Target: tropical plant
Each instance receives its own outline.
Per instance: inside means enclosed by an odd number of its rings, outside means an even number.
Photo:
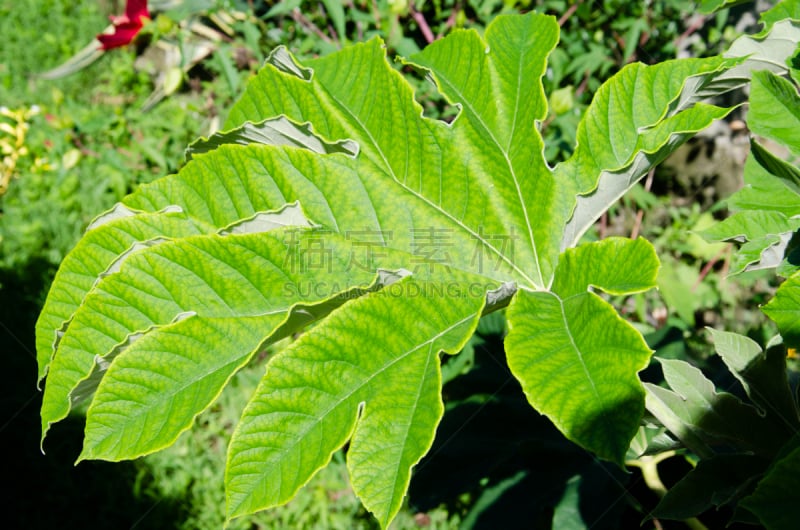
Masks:
[[[168,447],[218,397],[235,373],[275,341],[306,331],[267,361],[265,374],[240,419],[229,446],[226,477],[228,519],[287,502],[345,443],[352,489],[385,528],[400,510],[413,466],[428,452],[442,414],[440,354],[455,354],[467,344],[482,315],[506,308],[509,330],[505,343],[509,366],[535,409],[549,417],[565,437],[621,467],[645,412],[645,390],[636,374],[649,363],[651,351],[637,330],[617,314],[605,296],[642,292],[655,286],[659,262],[648,241],[613,238],[579,245],[582,235],[603,212],[682,142],[730,110],[701,101],[740,84],[758,56],[676,60],[653,65],[630,64],[600,88],[577,129],[578,143],[571,158],[551,169],[545,161],[539,126],[549,112],[541,80],[560,31],[555,18],[533,13],[495,18],[482,37],[474,30],[456,31],[402,62],[428,75],[460,115],[451,123],[425,118],[407,81],[387,63],[380,39],[301,63],[284,48],[276,49],[229,115],[224,132],[194,143],[187,152],[191,161],[177,173],[143,186],[95,221],[59,270],[36,327],[40,379],[47,377],[42,408],[42,437],[78,403],[89,398],[84,445],[79,459],[129,460]]]

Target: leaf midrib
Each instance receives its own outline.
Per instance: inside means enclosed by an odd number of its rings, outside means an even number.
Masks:
[[[586,364],[580,349],[576,344],[568,322],[564,305],[564,301],[560,296],[553,293],[553,295],[558,301],[563,325],[571,345],[573,348],[584,372],[586,378],[590,384],[595,397],[599,400],[602,399]]]
[[[538,250],[533,234],[533,230],[516,172],[509,158],[508,154],[496,137],[460,90],[455,87],[448,77],[436,71],[437,78],[443,83],[446,84],[453,93],[458,95],[460,102],[465,108],[469,109],[471,115],[475,117],[480,125],[502,155],[507,165],[514,184],[518,199],[521,206],[528,233],[531,248],[534,254],[534,258],[539,278],[538,284],[503,255],[496,251],[506,261],[522,274],[524,278],[534,286],[539,287],[544,286],[544,282],[541,267]]]

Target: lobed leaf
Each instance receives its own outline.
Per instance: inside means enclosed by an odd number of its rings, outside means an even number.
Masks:
[[[545,163],[539,123],[549,115],[541,81],[560,29],[554,18],[531,13],[517,17],[499,16],[484,33],[457,30],[404,63],[425,72],[460,113],[451,124],[425,118],[408,83],[388,64],[379,38],[302,64],[283,48],[277,49],[230,113],[226,131],[190,146],[188,163],[177,173],[140,187],[94,224],[60,271],[36,331],[41,378],[49,370],[42,411],[42,433],[68,413],[73,402],[91,396],[82,458],[124,459],[149,453],[171,444],[219,394],[234,372],[270,343],[316,320],[323,320],[267,364],[267,371],[230,444],[226,480],[229,519],[286,501],[349,439],[348,462],[354,490],[385,527],[399,510],[413,466],[429,448],[442,412],[439,352],[455,353],[465,345],[481,314],[509,304],[508,362],[532,404],[549,416],[570,439],[620,464],[644,410],[644,391],[636,376],[652,354],[642,338],[594,289],[617,295],[653,288],[659,264],[648,242],[613,239],[561,252],[575,244],[586,226],[654,165],[693,133],[728,111],[698,101],[729,86],[716,82],[741,59],[704,59],[627,67],[603,88],[579,127],[579,144],[572,159],[552,170]]]
[[[523,17],[500,17],[487,29],[485,41],[472,31],[458,31],[411,58],[411,63],[429,70],[447,97],[464,109],[452,125],[424,118],[407,82],[386,63],[381,42],[377,39],[301,65],[284,50],[278,49],[229,115],[228,126],[284,114],[296,122],[312,122],[319,137],[329,140],[352,139],[360,145],[356,179],[341,175],[338,187],[374,190],[373,195],[388,194],[411,206],[415,218],[438,213],[436,226],[453,233],[454,247],[474,248],[476,240],[489,259],[504,264],[503,279],[543,287],[558,251],[550,239],[560,219],[545,213],[552,209],[553,178],[541,155],[541,138],[535,124],[547,114],[541,82],[547,56],[557,40],[558,28],[553,18],[531,13]],[[471,253],[452,258],[462,269],[471,259]],[[541,215],[532,216],[526,209],[535,203]],[[508,237],[514,238],[513,254],[504,243]]]

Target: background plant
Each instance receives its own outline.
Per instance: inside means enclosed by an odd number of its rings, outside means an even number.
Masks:
[[[797,264],[794,248],[797,183],[800,175],[795,162],[800,151],[796,138],[800,105],[793,66],[797,60],[797,48],[784,62],[776,61],[770,68],[753,72],[747,121],[752,134],[751,153],[745,168],[745,186],[727,201],[734,212],[729,218],[703,231],[703,236],[712,241],[730,240],[742,243],[731,263],[731,274],[744,274],[753,270],[773,270],[786,279],[762,310],[777,323],[780,333],[764,345],[739,334],[710,329],[716,351],[739,384],[724,386],[734,392],[717,391],[698,369],[681,360],[661,360],[662,368],[670,390],[656,386],[648,387],[649,411],[700,460],[695,468],[667,494],[654,512],[655,516],[678,518],[696,515],[709,508],[730,505],[734,507],[732,520],[764,525],[769,528],[791,528],[795,515],[788,491],[800,459],[797,449],[798,411],[797,396],[789,384],[796,376],[796,366]],[[788,161],[762,146],[764,141],[772,141],[788,155]],[[762,18],[768,27],[781,18],[768,11]],[[786,109],[786,113],[774,114],[774,108]],[[739,398],[745,394],[750,401],[747,405]],[[773,72],[790,76],[796,84]]]

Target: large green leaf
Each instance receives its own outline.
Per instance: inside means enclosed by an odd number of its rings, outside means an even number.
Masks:
[[[370,76],[357,77],[348,73],[359,64],[370,63],[383,51],[355,47],[345,55],[334,55],[300,65],[282,49],[269,58],[276,70],[264,69],[229,115],[228,125],[284,114],[297,122],[313,122],[316,132],[330,141],[351,138],[361,146],[362,165],[372,164],[411,190],[425,195],[461,220],[465,230],[499,239],[511,235],[517,240],[512,257],[484,242],[486,255],[499,262],[507,259],[526,264],[522,283],[537,287],[548,286],[559,250],[574,244],[587,226],[660,160],[694,133],[726,114],[727,110],[705,105],[693,105],[715,77],[738,61],[714,59],[667,62],[656,66],[630,65],[599,90],[579,128],[579,144],[574,156],[551,175],[541,156],[542,143],[535,123],[547,114],[541,84],[521,81],[541,77],[545,59],[558,34],[548,18],[531,14],[526,17],[501,17],[487,29],[485,42],[472,32],[460,32],[435,43],[405,63],[426,69],[444,95],[463,111],[451,126],[421,118],[421,109],[413,103],[409,88],[389,69],[370,69]],[[369,101],[377,95],[403,110],[402,115],[389,108],[377,113]],[[592,192],[603,174],[610,173],[601,191],[575,204],[575,195]],[[327,110],[336,113],[336,120],[320,116]],[[354,83],[361,83],[364,92],[351,90]],[[564,222],[574,212],[575,217],[565,229]],[[400,150],[397,137],[407,139]],[[560,241],[552,234],[563,233]],[[486,197],[486,188],[495,192]]]
[[[546,118],[546,102],[540,81],[545,69],[547,55],[557,42],[558,28],[549,17],[531,16],[501,18],[487,29],[485,42],[474,32],[460,31],[430,46],[411,61],[430,70],[446,96],[463,107],[461,116],[451,125],[424,118],[408,84],[385,63],[383,46],[377,39],[301,66],[284,50],[278,49],[229,115],[228,124],[240,124],[246,120],[259,120],[282,114],[299,123],[311,121],[317,134],[329,140],[353,139],[360,147],[357,168],[351,175],[340,175],[335,187],[349,191],[364,189],[371,195],[391,195],[395,201],[403,202],[415,217],[432,216],[427,225],[452,233],[453,252],[463,247],[463,255],[452,254],[454,261],[470,263],[477,242],[486,257],[500,264],[506,277],[537,288],[546,285],[558,253],[555,238],[561,219],[554,211],[554,182],[541,154],[542,144],[535,122]],[[353,220],[362,228],[366,221],[361,215]],[[513,251],[503,241],[513,236]],[[408,232],[402,224],[395,223],[399,233]],[[536,204],[537,216],[527,209]],[[402,245],[408,242],[400,240],[390,244]],[[338,231],[350,228],[339,223]]]
[[[69,403],[91,394],[111,361],[117,361],[89,409],[84,457],[111,459],[131,458],[169,445],[212,400],[229,378],[265,340],[283,325],[297,306],[328,301],[354,287],[368,288],[375,280],[377,267],[373,262],[345,271],[351,256],[348,242],[338,245],[326,236],[331,261],[323,266],[309,266],[314,243],[320,236],[291,229],[271,235],[202,236],[160,245],[131,256],[116,273],[99,282],[83,302],[63,336],[46,385],[42,408],[42,432],[69,412]],[[148,440],[151,431],[146,425],[164,425]],[[128,409],[125,415],[113,413],[120,403]],[[154,417],[169,418],[169,422],[150,422]],[[190,403],[184,407],[180,402],[183,395]],[[309,321],[306,317],[292,327]]]
[[[654,287],[658,268],[658,260],[651,245],[642,239],[634,241],[613,238],[565,252],[559,264],[552,292],[518,291],[507,312],[510,330],[506,342],[509,366],[521,383],[530,403],[539,411],[549,416],[566,436],[606,458],[621,463],[644,410],[644,392],[636,374],[647,365],[651,352],[639,333],[621,318],[612,307],[593,291],[593,286],[615,295],[639,292]]]
[[[426,73],[460,113],[451,124],[424,117],[408,82],[387,61],[379,38],[303,64],[282,47],[275,51],[230,113],[225,131],[190,147],[190,161],[177,173],[142,186],[92,226],[60,270],[36,328],[39,376],[47,375],[42,413],[43,434],[79,400],[90,397],[83,458],[129,459],[169,445],[223,390],[233,373],[266,345],[315,321],[323,319],[272,361],[231,445],[227,481],[230,518],[286,501],[347,439],[353,488],[386,527],[402,502],[411,468],[428,449],[441,413],[438,352],[456,353],[468,339],[480,314],[512,303],[508,360],[530,399],[574,441],[620,463],[643,412],[643,392],[636,375],[651,355],[642,338],[593,289],[621,295],[653,287],[658,263],[648,243],[615,239],[573,249],[582,230],[648,169],[696,131],[728,111],[698,101],[718,89],[715,80],[741,60],[715,58],[629,66],[602,88],[581,124],[574,158],[552,170],[545,164],[539,123],[549,115],[541,81],[560,30],[554,18],[531,13],[497,18],[484,32],[455,31],[405,62]],[[545,378],[548,350],[566,368]]]

